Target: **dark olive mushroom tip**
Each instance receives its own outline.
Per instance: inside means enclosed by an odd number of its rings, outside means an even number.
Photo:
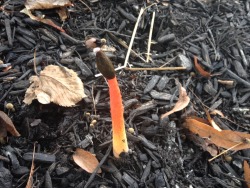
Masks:
[[[115,76],[115,72],[114,67],[111,61],[106,55],[100,48],[94,48],[93,50],[96,55],[96,62],[98,70],[99,70],[106,79],[113,79]]]

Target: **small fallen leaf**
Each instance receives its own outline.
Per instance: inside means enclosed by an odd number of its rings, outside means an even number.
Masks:
[[[186,89],[181,86],[181,85],[180,83],[179,90],[179,98],[173,109],[166,113],[161,116],[161,120],[162,119],[166,117],[175,112],[179,111],[183,109],[189,104],[190,100],[189,96],[187,94]]]
[[[194,56],[194,65],[196,69],[199,73],[201,75],[204,77],[208,78],[212,75],[210,73],[204,70],[200,64],[198,64],[198,60],[196,56]]]
[[[61,106],[70,107],[68,106],[73,106],[78,102],[82,100],[85,96],[84,91],[83,84],[81,80],[74,71],[65,67],[61,67],[53,65],[48,65],[44,70],[40,72],[40,76],[33,76],[29,79],[32,84],[30,86],[27,90],[25,94],[25,98],[23,102],[29,105],[36,98],[40,103],[44,104],[48,104],[52,102]]]
[[[20,136],[19,132],[16,129],[12,121],[8,116],[7,114],[6,114],[2,111],[0,111],[0,122],[1,130],[7,129],[6,130],[14,136],[18,137],[19,136]],[[0,137],[6,135],[5,131],[1,132],[3,131],[1,131],[0,136]],[[2,128],[3,127],[5,128]]]
[[[243,166],[244,170],[244,178],[246,182],[248,188],[250,188],[250,168],[248,163],[245,159],[244,162],[244,168]]]
[[[93,173],[95,169],[98,165],[99,163],[95,156],[91,153],[82,149],[79,148],[78,147],[73,155],[73,159],[76,164],[89,173]],[[97,172],[97,173],[101,173],[102,172],[100,168]]]
[[[64,7],[60,7],[62,8],[58,8],[57,11],[58,14],[61,20],[61,21],[65,21],[67,19],[68,15],[67,9]]]
[[[231,148],[231,150],[235,150],[235,151],[239,150],[248,149],[250,148],[250,134],[235,131],[227,130],[218,131],[205,122],[207,121],[200,118],[194,117],[189,118],[191,117],[185,119],[185,121],[184,126],[189,129],[192,133],[197,134],[201,137],[209,140],[214,144],[219,147],[221,147],[227,149]]]
[[[70,6],[73,4],[68,0],[26,0],[25,2],[25,6],[28,10],[43,9],[49,9],[63,7]]]
[[[33,186],[33,177],[35,166],[34,161],[35,149],[35,145],[34,143],[33,152],[32,161],[29,177],[25,188],[32,188]]]
[[[62,32],[64,32],[66,31],[59,26],[55,24],[52,20],[44,18],[43,16],[41,17],[37,17],[32,14],[31,11],[26,8],[24,8],[24,9],[19,12],[21,12],[27,15],[33,20],[44,23],[45,24],[49,25],[55,28],[56,29],[57,29]]]

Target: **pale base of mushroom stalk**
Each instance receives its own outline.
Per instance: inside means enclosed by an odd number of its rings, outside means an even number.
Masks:
[[[109,85],[110,99],[110,106],[112,123],[113,137],[113,153],[116,158],[119,158],[121,153],[127,153],[128,151],[128,146],[125,128],[123,113],[124,113],[124,108],[122,102],[121,94],[120,91],[116,77],[113,78],[108,80]]]
[[[124,138],[120,137],[118,137],[113,134],[113,154],[116,158],[120,158],[120,155],[123,153],[128,153],[129,147],[128,149],[127,137],[125,136]],[[125,135],[127,134],[125,133],[124,133]]]

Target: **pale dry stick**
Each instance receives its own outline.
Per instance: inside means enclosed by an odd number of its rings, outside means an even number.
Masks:
[[[34,144],[32,158],[32,162],[29,176],[26,186],[26,188],[30,188],[33,187],[33,176],[35,167],[34,160],[35,156],[36,142]]]
[[[146,62],[148,63],[149,62],[150,54],[151,45],[152,37],[153,30],[154,26],[155,16],[155,10],[152,15],[152,17],[150,29],[148,42],[147,57]]]
[[[121,39],[117,38],[116,36],[111,33],[108,33],[111,39],[118,43],[125,48],[128,49],[128,47],[126,43]],[[143,57],[142,57],[133,50],[131,50],[132,55],[133,55],[139,58],[143,61],[146,62],[144,58],[143,60]]]
[[[120,67],[116,68],[115,67],[115,71],[123,69],[126,67],[127,67],[128,61],[132,48],[132,47],[134,40],[135,36],[139,23],[139,22],[144,11],[143,7],[142,9],[141,7],[140,12],[138,16],[137,21],[134,28],[130,42],[127,53],[125,59],[124,65]],[[103,74],[98,73],[100,74],[96,74],[95,77],[98,77],[102,75]]]
[[[231,147],[226,150],[225,150],[219,154],[208,160],[210,162],[220,156],[232,149],[244,143],[242,142],[239,143]]]
[[[180,70],[186,70],[186,67],[157,67],[153,68],[155,67],[151,68],[126,68],[125,66],[125,70],[136,71],[146,70],[155,71],[163,71],[167,70],[171,71]]]
[[[161,66],[159,67],[161,68],[165,66],[177,58],[177,56],[175,56],[175,57],[171,59],[167,62],[165,63]]]
[[[132,48],[133,43],[135,38],[136,32],[139,25],[139,20],[140,22],[141,17],[145,10],[146,10],[152,6],[156,4],[157,3],[154,3],[149,6],[143,9],[144,8],[141,8],[138,16],[137,21],[134,28],[130,42],[127,53],[125,58],[124,65],[120,67],[116,68],[115,67],[115,71],[123,69],[126,67],[127,67],[128,61]],[[95,77],[98,77],[102,75],[103,74],[98,73],[100,74],[96,74]]]
[[[140,12],[138,16],[137,21],[134,28],[130,42],[128,50],[126,56],[125,61],[123,66],[124,68],[127,67],[128,61],[132,47],[136,33],[137,29],[138,29],[139,23],[141,19],[142,15],[144,12],[146,10],[152,6],[156,4],[157,3],[154,3],[152,4],[147,7],[143,9],[142,7],[140,10]]]
[[[136,33],[136,32],[138,28],[141,17],[145,9],[142,8],[141,7],[140,12],[138,16],[137,21],[134,28],[132,35],[132,38],[131,38],[127,53],[125,59],[124,65],[123,66],[124,68],[127,67],[128,61],[131,51],[134,40]]]
[[[93,105],[94,107],[94,112],[96,116],[96,107],[94,95],[94,88],[92,84],[91,94],[92,96]]]
[[[81,0],[78,0],[87,7],[90,11],[91,13],[92,11],[92,9],[85,3]]]
[[[36,48],[34,51],[34,59],[33,63],[34,67],[34,71],[37,76],[39,76],[38,72],[37,74],[36,61]]]

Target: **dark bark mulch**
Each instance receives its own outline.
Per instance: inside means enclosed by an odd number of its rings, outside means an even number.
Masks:
[[[204,108],[221,110],[227,119],[215,115],[214,119],[222,128],[244,132],[250,132],[250,112],[249,96],[250,87],[249,76],[250,46],[250,18],[249,1],[223,0],[205,2],[201,0],[151,1],[92,1],[86,1],[92,12],[80,1],[74,1],[74,7],[68,8],[70,18],[62,23],[54,10],[36,10],[36,14],[44,14],[64,29],[65,34],[47,25],[34,21],[19,11],[24,8],[23,1],[15,0],[13,1],[1,1],[0,18],[0,59],[5,64],[0,64],[0,109],[9,115],[22,137],[16,138],[9,136],[7,141],[0,147],[0,187],[25,187],[29,174],[34,144],[36,143],[35,170],[33,177],[34,187],[58,188],[67,187],[220,187],[244,187],[243,160],[250,160],[250,150],[231,151],[209,163],[211,156],[208,152],[202,150],[198,143],[199,137],[190,134],[183,128],[182,123],[185,116],[193,114],[206,119]],[[112,135],[109,102],[108,86],[103,77],[94,77],[98,73],[93,53],[85,47],[84,40],[89,37],[104,38],[109,46],[115,47],[116,53],[107,52],[116,67],[123,65],[128,50],[118,42],[121,40],[129,44],[140,9],[149,5],[153,5],[145,11],[140,22],[132,49],[136,52],[130,55],[129,66],[145,68],[165,66],[184,66],[188,69],[184,71],[139,71],[121,70],[117,71],[117,77],[121,88],[125,111],[126,128],[134,128],[134,133],[127,133],[130,151],[124,158],[114,159],[112,152]],[[65,66],[76,71],[84,83],[85,92],[88,97],[72,108],[64,108],[53,104],[42,105],[35,101],[29,107],[23,103],[25,92],[29,85],[29,77],[35,74],[33,69],[35,49],[38,72],[48,65],[53,64]],[[102,174],[89,174],[76,165],[72,159],[75,148],[82,148],[95,154],[102,163]],[[173,114],[163,120],[159,119],[162,114],[172,109],[178,98],[178,81],[187,89],[191,102],[185,110]],[[149,63],[143,62],[142,58],[146,59],[148,35],[154,10],[156,14],[154,25],[151,50],[151,58]],[[198,57],[200,64],[214,76],[205,79],[193,67],[194,56]],[[14,110],[9,110],[5,107],[8,102],[14,104]],[[11,70],[4,71],[11,65]],[[93,126],[93,120],[97,121]]]

